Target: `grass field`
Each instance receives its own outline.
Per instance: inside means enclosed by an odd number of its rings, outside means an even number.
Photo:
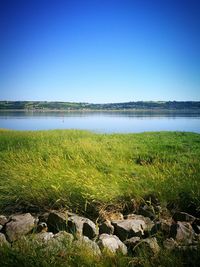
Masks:
[[[1,212],[10,211],[17,208],[27,208],[35,206],[41,209],[66,207],[75,211],[88,212],[92,207],[94,208],[109,204],[118,205],[133,198],[137,201],[141,200],[144,195],[155,192],[163,203],[181,199],[183,203],[185,197],[199,206],[200,202],[200,135],[195,133],[173,132],[158,132],[134,134],[97,134],[85,131],[71,130],[33,131],[18,131],[0,130],[0,207]]]
[[[200,208],[200,135],[195,133],[173,132],[158,132],[135,134],[95,134],[87,131],[69,130],[35,131],[11,131],[1,129],[0,137],[0,214],[13,213],[17,211],[30,211],[35,209],[42,210],[54,208],[66,208],[95,219],[98,215],[98,211],[110,206],[116,210],[122,210],[130,204],[132,199],[138,204],[147,193],[156,193],[163,204],[174,203],[184,210],[190,209],[192,203],[196,208]],[[182,252],[162,250],[156,257],[151,257],[146,250],[140,251],[137,257],[104,254],[100,257],[96,257],[90,249],[76,245],[70,246],[64,243],[64,251],[54,247],[47,247],[34,241],[30,237],[18,241],[13,244],[11,249],[6,247],[0,247],[0,265],[10,267],[16,266],[27,267],[45,267],[49,266],[66,267],[72,266],[103,267],[125,267],[129,266],[146,267],[168,266],[172,267],[191,266],[198,266],[199,258],[198,251],[188,251]]]

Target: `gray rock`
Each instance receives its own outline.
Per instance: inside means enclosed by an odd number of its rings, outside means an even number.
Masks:
[[[50,232],[56,233],[60,231],[68,231],[71,233],[79,235],[84,235],[89,237],[90,238],[94,238],[97,234],[98,236],[98,228],[92,221],[87,218],[76,215],[71,213],[65,212],[52,211],[49,215],[47,222],[48,228]]]
[[[39,215],[38,220],[39,218],[39,223],[42,222],[43,222],[47,223],[50,212],[46,212],[44,213]]]
[[[0,247],[5,246],[9,246],[10,245],[8,241],[6,239],[5,235],[2,233],[0,233]]]
[[[0,225],[4,226],[8,221],[7,217],[3,215],[0,215]]]
[[[82,235],[83,229],[84,218],[77,215],[72,215],[72,216],[68,218],[67,224],[69,232],[70,232],[74,234]]]
[[[124,241],[123,243],[129,247],[133,247],[132,248],[138,243],[139,240],[140,242],[140,237],[136,237],[138,236],[134,237],[133,237]]]
[[[108,234],[113,234],[114,232],[114,227],[109,220],[104,221],[102,224],[99,225],[99,234],[107,233]]]
[[[41,232],[47,232],[48,230],[47,223],[45,222],[40,222],[37,226],[36,230],[38,233]]]
[[[35,218],[29,213],[25,213],[27,214],[23,214],[11,216],[11,221],[6,224],[6,234],[9,240],[10,241],[12,242],[20,238],[21,236],[26,234],[30,232],[35,226]]]
[[[190,223],[186,222],[177,222],[176,224],[172,224],[170,231],[170,237],[174,238],[178,244],[187,245],[192,244],[194,239],[195,239],[195,234],[193,229]]]
[[[170,231],[171,227],[171,220],[160,219],[160,221],[156,222],[154,226],[152,227],[151,231],[151,235],[153,235],[157,233],[159,231],[160,231],[164,234],[168,236],[169,236]]]
[[[69,244],[73,244],[72,243],[74,239],[73,235],[65,231],[62,231],[58,232],[58,233],[54,235],[54,240],[58,241],[59,242],[67,241]]]
[[[178,250],[183,251],[188,251],[186,252],[190,251],[192,252],[193,251],[199,251],[199,246],[198,245],[194,245],[190,244],[192,245],[184,245],[186,246],[182,245],[178,245],[177,248]]]
[[[83,232],[82,232],[84,236],[86,236],[91,239],[97,236],[99,232],[98,226],[97,226],[90,220],[86,218],[85,219],[83,223]]]
[[[51,250],[51,249],[55,248],[66,247],[66,244],[71,245],[74,238],[73,235],[65,231],[61,231],[55,234],[54,234],[51,232],[42,232],[35,235],[35,238],[38,242],[47,243],[47,249]]]
[[[89,250],[90,252],[91,253],[96,256],[101,256],[101,251],[98,245],[98,244],[91,240],[87,237],[86,236],[82,236],[78,238],[79,239],[73,242],[75,243],[73,243],[76,247],[80,247],[80,249],[84,248]]]
[[[176,241],[172,238],[169,238],[163,241],[163,247],[166,249],[170,250],[174,250],[178,245]]]
[[[119,238],[115,235],[102,234],[99,236],[99,240],[98,243],[100,247],[101,248],[107,250],[112,253],[120,252],[124,255],[128,254],[127,253],[127,249],[126,245],[121,242]]]
[[[68,233],[65,231],[61,231],[53,235],[51,232],[51,235],[47,236],[46,241],[47,243],[46,250],[51,251],[51,250],[55,251],[56,250],[54,249],[59,250],[61,249],[65,251],[69,245],[70,246],[71,246],[74,238],[72,234]],[[48,234],[46,233],[40,233],[43,234]],[[43,242],[45,241],[44,239]]]
[[[84,235],[90,238],[93,238],[98,235],[98,228],[92,221],[87,218],[76,215],[73,215],[68,218],[67,226],[68,224],[68,229],[70,232],[75,233],[79,235]]]
[[[149,230],[147,231],[151,230],[151,229],[154,224],[152,220],[150,220],[150,218],[142,216],[143,215],[130,214],[128,216],[127,214],[127,219],[139,220],[143,220],[145,224],[145,230]]]
[[[160,248],[158,244],[157,239],[154,237],[150,237],[152,238],[147,238],[142,241],[149,245],[149,247],[152,251],[154,255],[155,254],[159,253],[160,249]]]
[[[3,228],[3,225],[0,225],[0,232]]]
[[[154,224],[150,219],[140,215],[131,214],[133,215],[128,215],[126,220],[114,221],[111,222],[115,229],[114,231],[115,235],[116,235],[123,241],[130,238],[134,236],[143,236],[145,231],[150,231],[152,227]]]
[[[196,218],[198,219],[194,219],[196,220],[192,223],[193,230],[194,230],[196,234],[200,234],[200,219]]]
[[[141,239],[143,240],[138,241],[134,247],[133,248],[133,252],[136,253],[142,249],[146,250],[144,251],[149,251],[149,253],[154,255],[159,253],[160,249],[159,245],[158,244],[157,239],[154,237],[150,237],[152,238]]]
[[[171,219],[165,220],[167,219],[160,219],[161,227],[161,231],[166,234],[169,234],[170,232],[171,225],[172,223]]]
[[[189,222],[193,223],[194,222],[196,218],[193,216],[185,212],[175,212],[173,216],[174,217],[172,217],[175,222],[182,221]]]
[[[56,233],[60,231],[66,231],[67,229],[67,220],[68,216],[67,212],[51,211],[49,214],[47,222],[48,228],[50,232]]]
[[[35,237],[37,241],[47,242],[53,238],[54,236],[55,235],[51,232],[43,232],[36,234],[36,237]]]

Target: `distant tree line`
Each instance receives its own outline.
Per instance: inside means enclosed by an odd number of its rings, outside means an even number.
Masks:
[[[131,102],[119,103],[97,104],[86,103],[68,102],[59,102],[37,101],[0,101],[0,110],[200,110],[200,101],[143,101]]]

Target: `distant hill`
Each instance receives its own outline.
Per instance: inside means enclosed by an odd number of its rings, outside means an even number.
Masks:
[[[0,101],[0,110],[41,110],[45,111],[52,110],[106,110],[189,110],[196,111],[200,110],[200,101],[142,101],[132,102],[118,103],[96,104],[88,103],[66,102],[59,102],[37,101]]]

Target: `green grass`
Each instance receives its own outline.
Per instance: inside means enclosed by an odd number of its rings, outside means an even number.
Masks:
[[[94,253],[90,246],[85,243],[69,243],[68,240],[64,239],[59,244],[55,244],[39,242],[34,237],[25,238],[25,237],[18,241],[13,244],[12,248],[4,246],[5,247],[0,247],[0,266],[5,267],[47,267],[51,266],[56,267],[114,267],[114,266],[118,267],[122,266],[127,267],[129,263],[132,259],[131,257],[124,257],[119,253],[116,255],[104,251],[102,255],[98,255]]]
[[[66,207],[78,212],[92,212],[98,207],[109,205],[121,205],[132,198],[139,202],[143,196],[154,191],[158,194],[161,201],[166,202],[177,200],[184,194],[199,207],[200,205],[200,135],[195,133],[173,132],[158,132],[134,134],[97,134],[85,131],[71,130],[31,131],[18,131],[0,130],[0,212],[10,211],[17,208],[27,208],[31,206],[36,206],[42,209]]]
[[[87,244],[75,243],[76,241],[71,244],[65,238],[58,244],[45,243],[37,241],[34,236],[27,236],[13,243],[12,247],[0,247],[0,266],[5,267],[47,267],[51,266],[56,267],[159,267],[184,267],[186,266],[195,267],[199,266],[200,257],[199,248],[196,250],[189,249],[184,251],[177,250],[173,251],[162,249],[158,254],[154,255],[148,250],[144,249],[140,249],[134,256],[124,256],[119,253],[114,255],[104,251],[99,255],[94,254],[93,250]]]
[[[156,193],[163,203],[175,203],[183,209],[192,204],[200,208],[200,135],[195,133],[173,132],[158,132],[135,134],[95,134],[87,131],[69,130],[37,131],[18,131],[0,130],[0,213],[11,213],[17,210],[27,210],[36,207],[41,210],[53,208],[67,208],[94,218],[98,216],[98,210],[110,206],[115,209],[123,209],[133,199],[140,202],[147,193]],[[71,246],[64,241],[63,247],[49,246],[37,242],[31,234],[12,244],[12,248],[0,247],[0,266],[9,267],[17,266],[26,267],[45,267],[49,266],[64,267],[71,266],[84,267],[121,267],[125,266],[150,267],[163,266],[167,267],[198,266],[199,260],[199,251],[167,251],[162,249],[157,256],[148,255],[148,251],[140,249],[135,257],[116,255],[109,255],[103,252],[102,256],[95,256],[91,250],[85,246],[79,248],[74,242]]]

